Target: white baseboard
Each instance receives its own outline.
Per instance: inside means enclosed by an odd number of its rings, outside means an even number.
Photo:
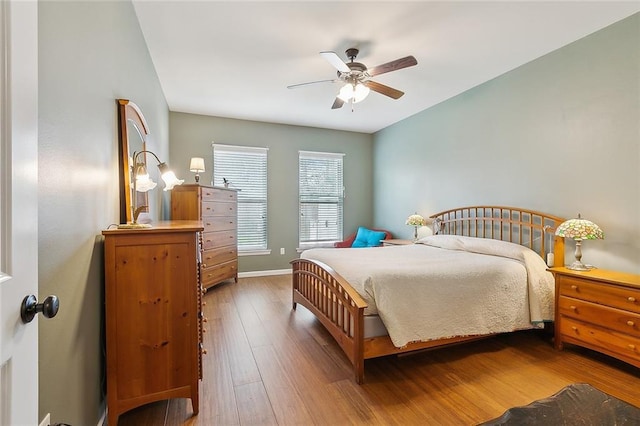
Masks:
[[[39,423],[39,426],[49,426],[50,424],[50,413],[47,413],[43,420]]]
[[[106,417],[107,413],[105,409],[97,425],[98,426],[104,426],[106,421]]]
[[[245,278],[265,276],[285,275],[293,273],[291,269],[282,269],[278,270],[256,271],[242,272],[238,273],[238,278]]]

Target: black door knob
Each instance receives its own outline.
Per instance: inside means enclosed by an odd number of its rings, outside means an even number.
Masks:
[[[35,295],[28,295],[23,300],[21,307],[21,318],[24,324],[31,322],[37,313],[42,313],[47,318],[52,318],[58,313],[59,303],[57,296],[51,295],[46,298],[43,303],[38,304],[37,299]]]

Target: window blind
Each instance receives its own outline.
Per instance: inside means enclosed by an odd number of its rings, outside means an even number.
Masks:
[[[224,186],[226,180],[230,188],[238,189],[238,251],[246,251],[263,250],[267,249],[267,158],[268,148],[252,147],[213,144],[213,184],[217,186]]]
[[[330,153],[299,151],[299,242],[301,246],[317,243],[338,241],[342,239],[343,231],[343,203],[344,197],[343,174],[343,160],[344,154],[336,153]]]

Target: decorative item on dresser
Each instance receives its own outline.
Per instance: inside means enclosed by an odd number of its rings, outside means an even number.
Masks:
[[[237,248],[237,191],[233,189],[199,185],[195,184],[189,184],[178,187],[172,192],[171,203],[171,219],[176,220],[201,220],[205,230],[201,233],[201,259],[200,276],[203,287],[207,289],[228,279],[233,278],[237,283],[238,271]]]
[[[174,398],[191,398],[194,415],[199,413],[199,381],[202,377],[202,327],[201,292],[197,272],[198,235],[203,228],[200,222],[192,221],[161,222],[152,228],[142,229],[111,229],[103,231],[105,248],[105,303],[108,425],[117,425],[119,415],[136,407],[159,400]]]
[[[548,269],[554,274],[556,283],[555,348],[562,351],[564,343],[570,343],[601,352],[636,366],[640,368],[640,275],[597,269],[586,272],[577,271],[564,267],[556,267]]]

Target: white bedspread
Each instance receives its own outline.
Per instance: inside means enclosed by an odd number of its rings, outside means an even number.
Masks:
[[[489,334],[531,328],[537,323],[553,319],[554,281],[542,258],[528,248],[507,242],[469,237],[438,235],[423,238],[418,244],[401,246],[347,249],[311,249],[303,252],[300,257],[324,262],[345,278],[369,304],[364,314],[379,314],[395,346],[402,347],[411,342],[424,341],[448,337]]]

